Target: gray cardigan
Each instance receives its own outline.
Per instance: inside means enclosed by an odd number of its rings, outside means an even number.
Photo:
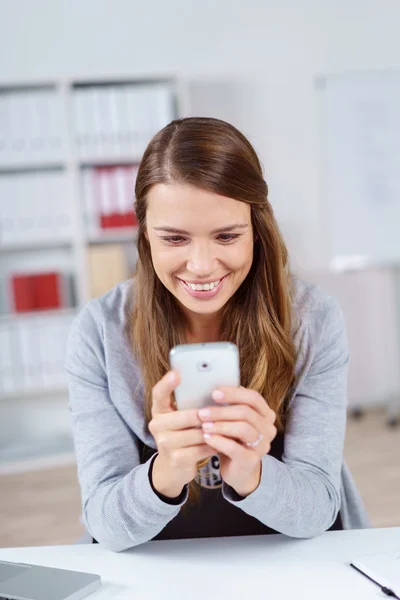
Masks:
[[[177,513],[187,498],[179,505],[167,504],[153,492],[148,475],[151,459],[140,465],[137,441],[139,437],[148,447],[157,448],[145,422],[141,374],[128,340],[126,325],[132,306],[132,281],[128,280],[118,285],[105,295],[89,302],[75,319],[71,328],[67,346],[66,365],[69,381],[69,401],[82,497],[84,522],[89,532],[101,543],[115,551],[121,551],[153,539]],[[262,460],[262,475],[259,487],[246,498],[237,500],[231,488],[224,483],[221,492],[226,499],[270,527],[288,536],[305,538],[319,535],[332,525],[340,508],[344,528],[361,528],[370,526],[365,510],[343,458],[347,402],[347,373],[349,354],[342,312],[336,300],[325,293],[321,288],[292,276],[295,286],[293,306],[301,324],[292,330],[298,354],[296,366],[296,383],[289,399],[289,410],[284,439],[284,453],[281,462],[267,454]]]

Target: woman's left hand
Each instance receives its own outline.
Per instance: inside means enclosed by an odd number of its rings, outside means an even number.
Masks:
[[[221,387],[213,393],[213,398],[217,404],[225,404],[229,406],[212,406],[199,410],[198,414],[202,424],[205,443],[213,448],[220,456],[220,469],[222,479],[240,495],[244,497],[253,492],[259,485],[261,474],[261,458],[270,451],[271,443],[277,434],[277,430],[274,424],[276,416],[274,411],[268,405],[265,400],[258,392],[241,387]],[[251,446],[246,444],[252,444],[260,440],[258,444]]]

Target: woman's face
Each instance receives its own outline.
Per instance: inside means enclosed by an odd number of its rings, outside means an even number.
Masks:
[[[147,236],[150,244],[152,260],[156,274],[164,285],[177,299],[186,308],[194,313],[206,315],[218,312],[234,294],[246,277],[251,267],[253,258],[253,235],[250,206],[246,203],[186,185],[170,184],[158,184],[152,187],[148,197],[147,220]]]

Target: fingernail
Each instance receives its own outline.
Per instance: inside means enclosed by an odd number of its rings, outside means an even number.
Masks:
[[[214,423],[212,422],[205,422],[202,424],[203,430],[205,430],[210,431],[213,427]]]
[[[218,390],[214,390],[212,394],[212,398],[215,400],[222,400],[224,397],[224,393],[222,391]]]
[[[203,435],[204,439],[209,439],[211,438],[211,434],[207,433],[204,433]]]
[[[198,411],[198,415],[201,417],[207,417],[211,416],[211,411],[208,409],[205,408]]]
[[[168,374],[168,383],[172,383],[171,384],[175,382],[176,380],[176,376],[174,372],[172,372]]]

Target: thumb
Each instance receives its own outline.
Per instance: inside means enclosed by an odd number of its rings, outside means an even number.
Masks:
[[[174,371],[170,371],[153,387],[152,394],[152,411],[153,415],[157,413],[166,413],[171,412],[174,410],[172,406],[171,395],[179,383],[179,375]]]

